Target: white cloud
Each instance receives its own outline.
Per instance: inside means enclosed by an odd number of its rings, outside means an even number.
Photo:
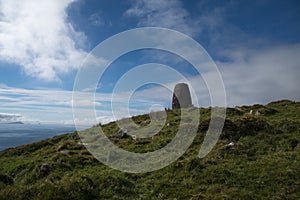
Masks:
[[[244,31],[239,27],[231,23],[228,19],[230,3],[217,7],[205,7],[205,2],[198,5],[198,17],[193,21],[187,11],[179,1],[164,1],[164,2],[153,0],[148,1],[132,1],[134,2],[131,8],[127,10],[126,15],[136,17],[139,26],[161,26],[178,30],[193,36],[205,36],[207,45],[214,54],[215,60],[223,78],[225,86],[227,98],[227,105],[231,106],[244,104],[265,103],[280,99],[300,100],[299,77],[300,79],[300,44],[279,44],[275,42],[271,42],[272,37],[266,38],[258,37]],[[210,96],[203,80],[199,77],[195,77],[189,80],[195,84],[199,81],[199,86],[196,90],[200,106],[207,106],[211,105]],[[210,64],[206,67],[201,62],[202,74],[211,77],[210,71]],[[174,48],[177,44],[173,37],[169,40],[173,40]],[[197,59],[198,55],[194,55],[190,54],[189,56]],[[184,52],[188,52],[181,47],[173,49],[180,49]],[[196,37],[201,41],[201,37]]]
[[[45,90],[33,90],[20,88],[16,88],[4,86],[0,86],[0,101],[1,103],[0,110],[8,113],[13,112],[21,113],[24,117],[24,121],[35,121],[54,122],[72,119],[72,111],[71,107],[72,103],[72,91],[55,90],[51,89]]]
[[[76,69],[87,53],[78,47],[86,39],[83,33],[75,31],[72,26],[67,20],[66,8],[74,1],[70,0],[25,0],[21,1],[15,0],[0,0],[0,60],[17,64],[23,67],[26,74],[36,78],[48,81],[55,81],[59,80],[58,74],[65,73],[73,69]]]
[[[282,99],[300,100],[300,87],[299,89],[300,81],[300,44],[296,44],[292,45],[282,45],[259,50],[248,50],[250,51],[241,50],[231,51],[230,55],[233,60],[230,62],[219,62],[218,65],[224,80],[228,99],[228,104],[231,105],[252,104],[257,103],[267,103],[271,101]]]
[[[288,99],[296,101],[300,100],[300,43],[291,45],[279,45],[256,50],[250,49],[248,51],[243,48],[230,51],[226,54],[231,58],[230,62],[216,62],[222,76],[224,83],[228,106],[245,105],[249,105],[257,103],[264,104],[274,101],[284,99]],[[161,87],[152,87],[152,88],[136,92],[134,95],[139,103],[149,104],[155,102],[167,103],[171,101],[171,90],[169,93]],[[193,96],[193,101],[195,104],[198,99],[198,106],[209,106],[212,104],[210,95],[206,84],[201,76],[189,77],[190,89],[194,90],[197,97]],[[209,70],[209,65],[203,67],[207,70],[202,73],[203,77],[215,79]],[[181,82],[185,82],[183,79],[176,82],[165,83],[169,88],[173,88],[176,83]],[[217,96],[223,92],[214,90]],[[210,83],[214,83],[212,80]]]
[[[9,112],[20,113],[25,121],[32,121],[72,123],[73,122],[72,103],[73,103],[72,96],[73,91],[59,90],[52,89],[42,90],[43,89],[35,90],[9,87],[7,86],[0,86],[0,108],[1,112],[11,113]],[[106,123],[115,119],[110,109],[111,94],[96,94],[94,102],[93,98],[89,99],[86,97],[94,97],[94,93],[80,92],[76,94],[78,97],[74,103],[76,106],[76,110],[81,114],[79,119],[75,120],[81,125],[94,125],[99,122]],[[123,104],[127,96],[123,94],[115,94],[116,96],[115,102],[116,102],[120,109],[124,109]],[[95,105],[98,108],[97,113],[97,118],[90,118],[94,116],[94,112],[93,108]],[[130,109],[134,114],[141,111],[137,109]],[[11,115],[11,119],[18,116],[20,115]],[[9,115],[4,119],[8,119]]]
[[[19,114],[2,113],[1,113],[0,114],[0,123],[7,123],[12,122],[21,121],[23,120],[23,116]]]
[[[198,21],[191,17],[186,9],[184,9],[181,2],[177,0],[162,1],[158,0],[134,0],[130,8],[125,12],[125,16],[136,17],[139,19],[138,26],[158,26],[162,27],[169,28],[179,31],[192,36],[197,34],[200,30],[198,25]]]
[[[95,26],[104,26],[105,24],[105,22],[102,16],[102,12],[101,11],[97,11],[99,12],[96,12],[91,15],[90,15],[88,19],[91,24]]]

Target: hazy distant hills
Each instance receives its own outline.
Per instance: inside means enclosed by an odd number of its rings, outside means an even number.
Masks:
[[[12,122],[0,123],[1,124],[24,124],[24,123],[20,121],[15,121],[17,122]]]
[[[211,152],[203,160],[197,156],[205,135],[210,121],[210,108],[200,108],[200,125],[195,139],[184,155],[167,167],[153,172],[134,174],[127,173],[114,170],[102,164],[91,155],[84,146],[76,133],[62,135],[38,142],[5,150],[0,152],[0,199],[300,199],[300,103],[287,100],[282,100],[263,105],[241,106],[233,108],[227,108],[227,115],[223,131],[218,142]],[[180,120],[180,112],[173,110],[167,110],[167,123],[154,138],[139,139],[135,140],[130,137],[116,137],[120,130],[115,122],[103,125],[101,127],[114,144],[127,151],[141,153],[154,151],[168,144],[176,134]],[[131,118],[138,124],[146,126],[150,119],[148,114]],[[108,159],[115,155],[106,155]],[[99,128],[95,126],[91,130]]]

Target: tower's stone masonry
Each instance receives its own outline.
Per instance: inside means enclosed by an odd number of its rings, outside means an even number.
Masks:
[[[185,83],[178,83],[180,84],[176,84],[176,85],[173,92],[172,105],[172,109],[185,108],[187,108],[193,106],[192,103],[190,91],[188,85]]]

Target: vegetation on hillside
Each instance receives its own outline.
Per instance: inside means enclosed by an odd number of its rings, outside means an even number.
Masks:
[[[227,115],[223,131],[217,144],[209,154],[203,159],[198,158],[198,153],[210,121],[210,108],[200,108],[201,120],[197,135],[189,149],[179,159],[163,169],[152,172],[137,174],[126,173],[114,170],[104,165],[97,160],[88,152],[76,133],[65,134],[35,143],[8,149],[0,152],[0,199],[156,199],[300,199],[300,103],[287,100],[283,100],[263,105],[244,106],[226,109]],[[107,136],[119,147],[134,152],[145,152],[154,151],[168,144],[172,139],[177,131],[180,118],[178,111],[168,110],[166,124],[156,136],[152,138],[134,140],[130,137],[114,137],[119,130],[115,121],[101,126]],[[133,116],[134,121],[142,126],[146,126],[150,121],[149,115]]]

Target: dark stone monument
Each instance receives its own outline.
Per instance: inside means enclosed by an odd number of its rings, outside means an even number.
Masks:
[[[176,85],[173,92],[172,105],[172,109],[184,108],[188,108],[193,106],[192,103],[190,91],[188,85],[185,83],[178,83],[180,84],[176,84]]]

